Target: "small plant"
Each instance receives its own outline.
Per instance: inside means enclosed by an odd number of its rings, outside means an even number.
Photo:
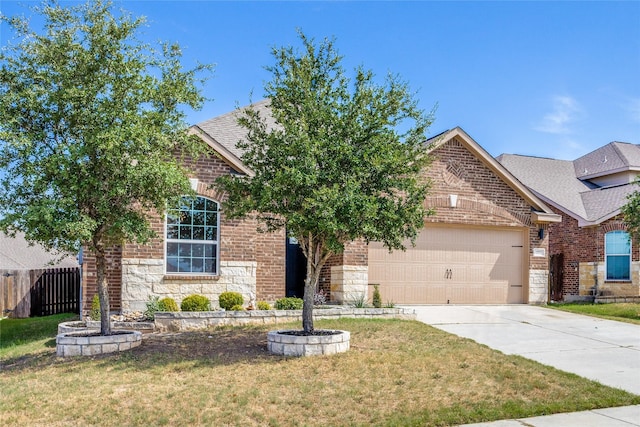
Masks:
[[[96,293],[93,297],[91,305],[91,309],[89,315],[90,319],[94,321],[100,321],[101,319],[101,313],[100,306],[99,297]]]
[[[260,310],[271,310],[272,308],[270,304],[268,302],[264,301],[258,301],[257,304],[257,309]]]
[[[180,307],[182,311],[210,311],[210,300],[204,296],[195,294],[194,295],[190,295],[183,299]]]
[[[381,308],[382,306],[382,302],[381,295],[379,290],[379,286],[380,285],[376,284],[374,286],[374,290],[372,299],[372,303],[375,308]]]
[[[393,308],[395,307],[395,303],[392,301],[387,301],[387,302],[384,306],[384,308]]]
[[[356,308],[366,308],[367,306],[367,299],[364,293],[360,293],[355,295],[351,297],[350,305]]]
[[[278,310],[301,310],[303,307],[303,299],[294,297],[288,297],[279,299],[275,303],[275,308]]]
[[[241,294],[237,292],[222,292],[219,297],[219,304],[222,309],[229,310],[233,310],[233,307],[238,305],[242,306],[244,302],[243,298]]]
[[[315,292],[314,295],[314,305],[322,305],[326,304],[326,297],[325,293],[321,290],[319,292]]]
[[[149,320],[153,320],[156,312],[161,311],[160,309],[159,302],[159,297],[157,296],[149,296],[149,300],[146,304],[146,309],[143,314],[144,314],[145,319]]]
[[[243,311],[246,309],[240,304],[238,304],[233,306],[228,310],[231,311]]]
[[[174,299],[169,297],[167,297],[160,299],[158,303],[159,311],[168,312],[175,312],[180,311],[180,309],[178,305]]]

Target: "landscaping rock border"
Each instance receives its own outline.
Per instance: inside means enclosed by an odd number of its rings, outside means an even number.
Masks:
[[[80,332],[69,332],[58,334],[56,338],[56,352],[59,357],[82,356],[92,356],[102,354],[129,350],[140,345],[142,341],[142,333],[139,331],[117,331],[113,334],[107,336],[97,335],[97,330],[92,330],[88,329]]]
[[[334,330],[332,334],[303,336],[305,335],[291,335],[292,330],[277,330],[268,332],[267,337],[267,343],[268,351],[273,354],[287,356],[297,356],[330,355],[348,351],[350,347],[350,331]]]
[[[252,310],[250,311],[221,311],[199,312],[155,312],[155,326],[157,332],[174,332],[205,329],[213,327],[230,325],[235,326],[249,324],[272,324],[302,321],[302,310]],[[314,310],[314,319],[365,318],[391,318],[415,320],[416,316],[414,310],[402,308],[369,308],[333,307],[331,308],[319,308]]]

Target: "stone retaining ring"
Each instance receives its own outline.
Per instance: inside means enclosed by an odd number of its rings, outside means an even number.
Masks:
[[[142,333],[139,331],[116,331],[107,336],[101,335],[97,331],[87,330],[88,331],[63,333],[56,335],[56,352],[59,357],[82,356],[91,356],[95,355],[129,350],[140,345],[142,341]]]
[[[350,331],[335,330],[333,334],[303,336],[286,334],[295,331],[289,330],[269,331],[267,335],[268,347],[268,351],[273,354],[288,356],[300,356],[327,355],[345,352],[349,350],[350,346]]]

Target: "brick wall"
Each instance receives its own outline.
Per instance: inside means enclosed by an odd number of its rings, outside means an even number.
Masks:
[[[220,261],[229,272],[257,263],[254,279],[237,277],[231,281],[255,280],[255,298],[271,300],[285,296],[285,255],[286,251],[284,231],[273,233],[258,233],[256,219],[230,220],[221,210],[220,219]],[[108,275],[112,308],[115,312],[121,309],[122,288],[122,259],[134,266],[126,271],[143,271],[132,260],[141,260],[146,270],[150,260],[164,260],[164,215],[153,211],[150,215],[150,222],[153,229],[160,237],[145,244],[127,244],[110,252]],[[172,296],[177,299],[186,292],[198,290],[213,297],[231,286],[227,280],[218,281],[218,276],[165,276],[147,273],[147,294],[154,294],[154,287],[164,296]],[[192,172],[190,177],[198,179],[197,193],[219,202],[223,200],[223,196],[210,187],[217,177],[231,172],[229,166],[214,154],[204,155],[195,160],[186,157],[185,163]],[[96,292],[95,271],[95,263],[91,254],[87,253],[85,257],[85,269],[83,286],[84,310],[89,311],[91,300]],[[127,302],[126,310],[140,309],[140,303],[136,305]],[[246,283],[238,283],[239,287],[244,285],[253,286]],[[143,295],[139,289],[132,293]],[[212,290],[217,286],[226,288]],[[181,287],[183,292],[175,291]],[[128,284],[132,280],[124,280]]]
[[[604,282],[604,273],[605,250],[604,245],[605,234],[610,231],[621,230],[626,230],[626,226],[619,215],[600,224],[586,227],[579,227],[577,220],[556,208],[552,208],[557,214],[562,216],[562,223],[549,224],[549,247],[550,255],[564,254],[562,294],[564,299],[570,300],[576,297],[587,296],[591,287],[597,286],[601,289],[611,288],[613,292],[631,292],[638,294],[639,279],[637,274],[632,274],[632,287],[621,286],[629,283]],[[640,261],[640,245],[635,241],[632,245],[632,259],[634,263]]]

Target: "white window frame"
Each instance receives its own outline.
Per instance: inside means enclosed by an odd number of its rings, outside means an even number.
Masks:
[[[605,233],[604,240],[605,264],[605,281],[631,281],[632,252],[632,244],[629,233],[623,230],[616,230]],[[628,270],[630,275],[626,278],[618,279],[620,278],[610,278],[609,275],[609,264],[608,266],[609,257],[628,257],[629,266]],[[629,250],[628,254],[620,254],[616,253],[610,254],[607,251],[607,236],[616,234],[622,234],[624,233],[628,239],[629,237]]]
[[[215,203],[216,207],[216,230],[214,236],[214,240],[185,239],[175,238],[169,238],[168,233],[168,220],[169,212],[165,212],[164,231],[164,253],[165,275],[183,276],[219,276],[220,260],[220,203],[213,199],[198,194],[194,199],[201,198],[207,201]],[[169,264],[168,260],[169,256],[168,251],[168,245],[171,243],[204,244],[211,245],[214,247],[213,252],[215,257],[213,266],[214,272],[170,271],[168,270]],[[190,197],[185,197],[186,199],[190,199]],[[193,223],[189,226],[193,227]]]

